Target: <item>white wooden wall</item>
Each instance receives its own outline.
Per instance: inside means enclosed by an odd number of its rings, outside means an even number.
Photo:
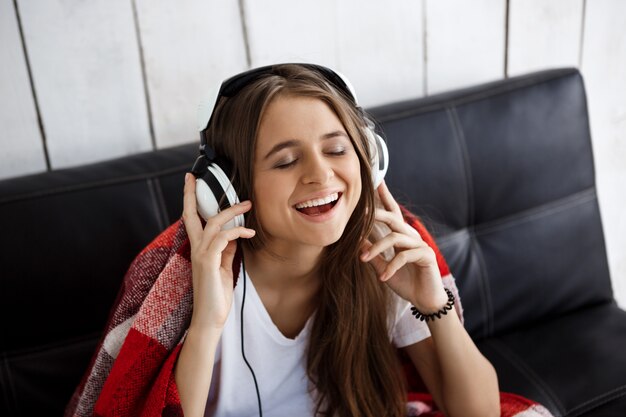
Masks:
[[[579,67],[585,78],[589,104],[598,190],[613,283],[619,304],[626,308],[626,172],[626,2],[621,0],[396,0],[389,2],[370,0],[322,0],[301,3],[290,0],[90,0],[0,0],[0,179],[77,165],[198,140],[195,125],[196,105],[209,88],[231,74],[252,67],[282,61],[311,61],[335,67],[351,79],[365,107],[434,93],[547,68],[567,66]]]

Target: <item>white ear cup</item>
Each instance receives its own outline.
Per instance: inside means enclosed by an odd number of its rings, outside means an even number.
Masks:
[[[386,143],[377,133],[370,128],[366,128],[366,133],[368,137],[368,142],[370,150],[370,155],[372,156],[371,165],[372,182],[375,190],[376,190],[383,180],[387,172],[389,159],[388,150]]]
[[[222,189],[226,196],[228,202],[231,207],[240,202],[236,192],[228,177],[220,167],[217,164],[213,163],[208,167],[209,172],[217,179]]]
[[[213,193],[209,187],[203,179],[198,178],[196,181],[196,191],[197,209],[203,219],[207,220],[211,217],[215,216],[219,211],[219,206]]]
[[[216,215],[220,210],[218,201],[214,192],[203,178],[196,178],[196,193],[197,209],[201,216],[206,220]],[[225,195],[228,202],[229,208],[240,202],[234,188],[222,170],[216,164],[212,163],[209,167],[205,176],[211,176],[218,183],[221,188],[221,194]],[[245,220],[243,215],[239,214],[223,225],[221,230],[226,230],[245,225]]]

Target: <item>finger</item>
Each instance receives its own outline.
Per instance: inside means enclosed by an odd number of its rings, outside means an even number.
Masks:
[[[210,243],[214,238],[222,229],[223,226],[237,216],[243,214],[251,209],[252,205],[250,201],[246,199],[246,201],[241,202],[219,212],[214,216],[208,219],[204,231],[204,236],[203,238],[206,244]]]
[[[221,258],[220,267],[227,271],[232,270],[232,264],[237,247],[237,240],[233,240],[228,242],[225,249],[222,253]]]
[[[384,272],[386,269],[387,265],[387,261],[385,260],[381,257],[376,257],[372,259],[368,262],[368,263],[373,266],[374,269],[378,278],[382,277]]]
[[[431,266],[433,262],[437,262],[432,258],[433,254],[429,247],[420,247],[410,250],[408,250],[397,253],[395,257],[387,264],[385,269],[380,276],[380,280],[384,282],[388,280],[401,268],[406,264],[413,263],[420,267],[426,267]]]
[[[217,237],[224,238],[229,241],[234,240],[240,238],[250,238],[254,236],[256,232],[254,229],[248,228],[243,226],[239,226],[231,229],[224,230],[219,233]]]
[[[386,209],[396,214],[401,216],[402,214],[399,206],[391,194],[387,186],[385,181],[383,180],[378,188],[379,195],[383,204]]]
[[[226,263],[222,259],[224,255],[223,254],[230,242],[240,238],[252,238],[255,234],[255,230],[243,227],[234,227],[236,228],[221,231],[217,234],[208,247],[208,252],[213,255],[212,258],[212,267],[218,267]],[[230,257],[230,266],[232,266],[232,259],[231,254],[227,253],[226,258]],[[234,257],[234,252],[232,254]]]
[[[388,225],[392,231],[394,231],[412,235],[420,237],[420,240],[422,240],[420,235],[416,230],[406,223],[402,217],[388,211],[376,209],[375,214],[375,220],[384,223]]]
[[[221,267],[228,271],[232,269],[233,260],[237,250],[237,240],[232,240],[228,242],[226,247],[222,252],[221,263]],[[255,231],[252,229],[245,229],[251,232],[241,237],[245,238],[250,238],[255,235]]]
[[[361,258],[364,261],[368,261],[390,248],[407,249],[412,249],[424,244],[423,242],[417,241],[414,237],[395,232],[392,232],[380,240],[373,244]]]
[[[200,241],[202,237],[202,224],[197,212],[196,204],[195,185],[195,177],[190,173],[186,173],[184,185],[183,206],[183,213],[182,218],[191,244],[193,245]]]

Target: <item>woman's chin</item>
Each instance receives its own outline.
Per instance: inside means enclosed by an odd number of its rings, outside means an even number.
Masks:
[[[327,247],[334,244],[340,240],[342,236],[344,230],[339,230],[335,229],[331,234],[327,233],[321,234],[317,236],[311,236],[315,237],[309,241],[313,245],[322,247]]]
[[[314,247],[321,249],[332,245],[340,240],[340,239],[344,230],[338,231],[336,229],[331,232],[316,231],[307,233],[306,236],[302,236],[298,239],[291,240],[288,244],[293,250],[299,246],[304,249]]]

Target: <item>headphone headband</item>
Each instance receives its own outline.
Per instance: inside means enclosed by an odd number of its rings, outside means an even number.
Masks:
[[[239,93],[243,88],[264,75],[269,74],[274,74],[276,65],[270,65],[252,69],[235,75],[222,82],[219,87],[213,89],[207,98],[199,104],[198,113],[198,131],[202,132],[207,128],[211,121],[214,109],[217,103],[221,97],[232,97]],[[322,74],[327,81],[343,92],[352,100],[356,107],[358,107],[358,103],[354,89],[348,79],[340,73],[323,66],[315,64],[303,63],[294,63],[291,65],[299,65]],[[203,152],[206,144],[205,136],[201,133],[201,150]]]

